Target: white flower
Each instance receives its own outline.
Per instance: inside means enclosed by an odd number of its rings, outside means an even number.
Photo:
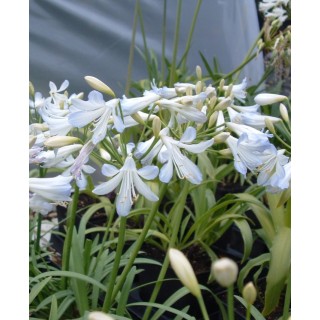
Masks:
[[[125,128],[126,128],[138,125],[139,123],[136,121],[130,116],[124,116],[124,118],[123,120]],[[143,121],[149,121],[153,120],[156,116],[152,114],[149,114],[144,112],[138,111],[137,114],[141,117]]]
[[[266,160],[264,151],[273,147],[270,142],[262,137],[259,140],[259,136],[250,136],[246,133],[243,133],[238,140],[234,136],[230,136],[225,140],[232,153],[234,157],[234,163],[236,170],[245,176],[248,168],[251,171],[255,171],[258,167],[264,164]]]
[[[30,192],[34,193],[40,196],[46,200],[53,201],[70,201],[71,187],[70,183],[73,178],[71,176],[67,177],[64,177],[60,175],[52,178],[29,178],[29,188]]]
[[[42,95],[40,92],[36,92],[34,96],[34,102],[33,100],[29,100],[29,107],[36,110],[41,109],[44,105],[46,100]]]
[[[57,135],[62,136],[66,136],[70,131],[73,127],[69,122],[67,117],[68,113],[68,112],[63,115],[56,115],[52,113],[49,113],[48,110],[43,110],[41,113],[42,120],[45,121],[49,128],[50,135],[53,136]]]
[[[240,137],[243,133],[246,133],[251,140],[263,140],[268,141],[268,138],[273,136],[272,134],[266,133],[263,132],[249,126],[243,124],[239,124],[231,122],[227,122],[226,124],[229,129],[234,132]]]
[[[161,88],[158,88],[155,83],[155,80],[154,79],[152,83],[151,84],[151,88],[153,89],[147,92],[152,92],[158,95],[163,98],[168,99],[169,99],[173,98],[177,96],[177,93],[175,88],[169,88],[165,86]]]
[[[141,163],[146,164],[150,164],[154,157],[158,155],[158,160],[164,164],[160,171],[159,177],[160,181],[167,183],[170,181],[173,175],[173,168],[175,168],[178,176],[181,179],[186,179],[195,184],[200,184],[202,180],[202,174],[198,167],[186,156],[182,154],[180,149],[184,149],[192,153],[200,153],[204,151],[214,143],[213,139],[201,142],[197,144],[190,144],[196,137],[196,129],[192,127],[187,128],[179,141],[176,140],[169,136],[169,129],[168,127],[161,130],[159,134],[160,139],[154,146],[150,152],[143,159],[142,157],[152,144],[155,138],[153,138],[146,142],[139,143],[135,155],[138,158],[142,158]]]
[[[57,87],[52,81],[49,82],[50,94],[53,99],[55,103],[59,105],[62,101],[63,104],[67,99],[67,96],[59,92],[62,92],[66,90],[69,85],[69,81],[68,80],[64,80],[59,89]]]
[[[143,97],[130,98],[126,98],[124,95],[120,102],[124,117],[125,116],[133,114],[134,114],[149,106],[161,98],[162,97],[158,94],[151,91],[145,91]]]
[[[248,79],[244,78],[241,84],[233,85],[232,88],[231,92],[233,93],[234,97],[238,99],[239,101],[244,102],[244,100],[246,97],[246,92],[245,90],[247,86],[247,80]],[[223,88],[226,92],[228,90],[229,86],[223,86]]]
[[[268,119],[273,123],[275,123],[282,120],[279,118],[270,116],[262,115],[258,113],[250,112],[240,112],[240,113],[229,107],[227,109],[231,122],[233,122],[239,124],[243,124],[252,127],[256,129],[263,129],[266,127],[265,120]]]
[[[50,243],[52,231],[57,225],[58,223],[57,218],[55,218],[51,220],[43,220],[41,221],[40,234],[40,247],[47,247]],[[34,241],[37,237],[38,232],[38,228],[36,226],[33,230],[32,238]]]
[[[43,215],[47,215],[47,214],[55,209],[55,205],[54,204],[49,202],[44,198],[36,194],[32,194],[29,200],[29,207],[33,212],[42,214]]]
[[[81,149],[83,145],[79,144],[72,144],[74,145],[70,145],[59,148],[54,151],[50,150],[42,153],[41,156],[45,158],[43,162],[44,162],[43,166],[41,167],[48,168],[57,167],[58,164],[66,159],[73,153]]]
[[[124,129],[124,125],[120,115],[120,112],[118,108],[119,103],[119,99],[113,99],[105,102],[101,93],[97,91],[91,91],[88,96],[89,101],[84,101],[80,99],[72,99],[72,104],[75,109],[71,109],[71,112],[68,118],[69,122],[75,127],[81,128],[94,121],[94,127],[93,131],[94,133],[92,139],[93,143],[96,144],[105,138],[107,132],[108,126],[109,121],[113,120],[114,126],[118,132],[122,132]]]
[[[159,199],[143,181],[140,177],[141,177],[147,180],[152,180],[158,175],[159,171],[158,167],[154,166],[146,166],[137,170],[135,162],[130,154],[126,159],[124,165],[120,170],[112,165],[104,164],[102,168],[102,174],[111,178],[110,180],[97,186],[93,191],[95,194],[102,195],[110,193],[120,185],[120,189],[116,199],[116,207],[117,211],[120,216],[127,216],[129,213],[134,201],[137,196],[135,189],[146,198],[151,201],[158,201]]]

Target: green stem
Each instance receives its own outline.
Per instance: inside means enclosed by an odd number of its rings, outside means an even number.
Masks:
[[[37,231],[35,251],[38,252],[40,251],[40,245],[41,233],[41,229],[42,215],[40,214],[38,214],[37,221]]]
[[[202,313],[203,317],[204,320],[210,320],[209,315],[208,315],[206,306],[205,306],[202,294],[198,297],[197,298],[198,302]]]
[[[257,43],[262,36],[264,32],[264,26],[260,31],[257,37],[252,45],[249,49],[243,61],[244,62],[246,62],[249,58],[251,54],[256,47]],[[241,69],[236,76],[235,79],[236,80],[237,80],[241,71]]]
[[[196,8],[194,12],[193,18],[192,21],[189,33],[185,50],[183,57],[183,59],[181,69],[184,70],[186,66],[186,62],[189,50],[190,50],[191,44],[192,39],[194,30],[196,24],[197,18],[202,2],[202,0],[198,0]]]
[[[125,234],[127,217],[121,217],[120,220],[120,225],[119,230],[118,241],[115,258],[113,264],[113,266],[109,281],[108,282],[108,289],[105,298],[102,310],[103,311],[107,313],[109,312],[113,300],[112,297],[113,289],[115,284],[122,255],[122,253],[125,241]]]
[[[134,55],[135,39],[137,26],[137,22],[138,10],[140,4],[140,0],[137,0],[135,5],[134,18],[132,33],[131,43],[130,47],[129,60],[128,65],[127,78],[125,90],[125,95],[128,96],[130,91],[131,83],[132,68]]]
[[[174,40],[174,44],[172,60],[171,66],[170,73],[169,87],[172,87],[174,83],[175,79],[176,63],[177,53],[178,49],[179,35],[180,24],[181,14],[182,0],[178,0],[177,8],[176,21],[175,33]]]
[[[246,320],[250,320],[251,316],[250,317],[251,308],[251,304],[247,304],[246,313]]]
[[[78,205],[79,193],[79,189],[77,185],[75,183],[74,190],[72,200],[69,206],[71,206],[70,215],[68,216],[67,223],[67,230],[66,237],[63,248],[62,259],[62,271],[68,271],[69,267],[70,260],[71,246],[72,239],[74,227],[75,226],[76,214]],[[63,276],[62,281],[62,285],[63,289],[67,289],[67,278]]]
[[[140,233],[139,237],[136,241],[136,242],[135,246],[125,267],[121,275],[114,288],[112,296],[112,300],[114,300],[118,292],[119,292],[123,285],[125,281],[127,276],[130,271],[143,243],[152,223],[157,212],[166,190],[167,186],[166,184],[161,184],[159,196],[159,200],[152,205],[150,212],[141,233]]]
[[[285,298],[283,312],[282,320],[287,320],[289,316],[290,303],[291,299],[291,273],[290,271],[289,276],[287,282],[287,284]]]
[[[161,78],[162,84],[164,84],[165,78],[165,67],[166,65],[165,60],[165,56],[166,38],[166,15],[167,9],[166,11],[167,2],[168,1],[164,0],[163,13],[162,32],[162,47],[161,66]]]
[[[172,233],[170,238],[169,247],[174,247],[177,239],[183,214],[186,199],[189,192],[189,182],[185,179],[184,184],[179,197],[175,203],[168,216],[171,217],[170,213],[173,212],[172,219],[170,219],[170,223],[172,227]],[[169,257],[168,252],[165,258],[160,272],[156,283],[149,301],[151,303],[155,302],[162,285],[164,279],[169,265]],[[148,320],[152,309],[150,306],[148,306],[143,316],[142,320]]]
[[[231,285],[227,288],[228,296],[228,302],[228,320],[234,320],[234,289],[233,285]]]

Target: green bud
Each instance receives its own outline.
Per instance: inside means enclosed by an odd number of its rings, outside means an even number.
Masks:
[[[202,78],[202,70],[200,66],[198,64],[196,67],[196,74],[198,79],[201,80]]]
[[[214,109],[216,111],[224,110],[232,104],[232,99],[229,97],[228,97],[224,99],[218,103]]]
[[[196,90],[196,94],[200,94],[202,91],[202,85],[201,81],[199,81],[196,83],[195,92]]]
[[[289,117],[287,109],[285,105],[281,103],[280,104],[280,108],[279,106],[281,116],[285,122],[289,123]]]
[[[157,116],[155,116],[152,123],[153,132],[155,137],[158,137],[161,130],[161,121],[159,117]]]
[[[33,85],[31,81],[29,81],[29,95],[32,97],[34,97],[35,94],[35,90]]]
[[[265,122],[266,126],[271,133],[274,134],[275,134],[275,129],[273,123],[269,118],[265,118]]]
[[[133,114],[130,116],[137,122],[142,125],[146,124],[145,123],[141,116],[137,113]]]
[[[211,128],[216,122],[218,117],[218,113],[216,110],[209,118],[208,124],[208,128]]]
[[[32,148],[32,147],[36,141],[37,139],[37,137],[32,135],[29,135],[29,149]]]
[[[223,143],[227,140],[226,139],[230,136],[230,133],[228,132],[222,132],[218,134],[219,135],[214,136],[214,141],[216,144]]]
[[[219,86],[219,90],[222,91],[223,91],[223,88],[225,84],[225,80],[223,79],[221,79]]]

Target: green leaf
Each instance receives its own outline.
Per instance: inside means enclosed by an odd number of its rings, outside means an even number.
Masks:
[[[252,232],[249,223],[244,219],[235,219],[234,222],[239,229],[241,233],[242,238],[244,243],[244,251],[242,260],[242,264],[248,258],[250,254],[252,249],[253,241]]]
[[[266,320],[264,316],[252,305],[251,304],[250,312],[252,316],[253,316],[255,320]],[[247,307],[247,303],[242,297],[235,295],[234,296],[246,309]]]
[[[126,305],[128,301],[129,294],[132,287],[133,281],[136,274],[137,269],[134,265],[130,271],[127,276],[126,280],[121,290],[120,294],[120,298],[118,302],[118,305],[116,310],[116,314],[119,315],[124,315],[124,314],[126,310]]]
[[[50,312],[49,319],[47,320],[59,320],[58,315],[58,310],[57,299],[55,295],[53,295],[52,300]]]
[[[265,305],[262,314],[267,315],[274,310],[277,305],[279,301],[280,296],[290,271],[291,261],[291,229],[286,227],[282,227],[279,232],[274,239],[271,249],[271,255],[269,271],[266,279],[267,283],[265,295]]]
[[[241,293],[244,285],[244,282],[249,273],[252,269],[265,263],[270,261],[270,253],[265,253],[255,258],[250,260],[241,270],[238,277],[237,284],[239,290]]]
[[[68,308],[75,300],[74,296],[67,296],[60,304],[58,310],[58,319],[59,319],[63,316],[65,312]]]
[[[29,295],[29,306],[33,301],[38,295],[47,284],[53,278],[51,277],[47,277],[49,278],[45,279],[42,281],[33,286]]]

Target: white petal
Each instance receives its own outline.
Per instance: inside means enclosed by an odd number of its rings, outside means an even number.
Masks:
[[[58,91],[60,92],[66,90],[69,85],[69,81],[68,80],[64,80],[60,87]]]
[[[147,180],[152,180],[157,176],[159,172],[159,168],[157,166],[153,166],[149,165],[151,166],[146,166],[138,170],[137,171],[140,176]]]
[[[90,92],[88,96],[88,100],[93,104],[97,106],[101,105],[103,106],[105,105],[105,101],[104,101],[102,93],[99,92],[95,90],[94,90]]]
[[[131,177],[130,173],[127,172],[127,173],[123,175],[123,178],[119,193],[117,196],[116,201],[116,205],[117,213],[121,216],[126,216],[129,214],[131,207],[133,203],[132,196],[132,184]]]
[[[93,190],[92,192],[98,195],[104,195],[109,193],[113,191],[119,185],[122,180],[123,175],[120,171],[119,174],[115,176],[111,179],[108,181],[101,184],[94,189]]]
[[[204,141],[197,144],[185,144],[179,143],[178,146],[179,148],[183,148],[188,151],[192,153],[196,153],[196,154],[200,153],[204,151],[208,148],[213,145],[214,141],[214,139],[209,139],[211,140]]]
[[[69,123],[73,126],[79,128],[86,126],[88,124],[98,118],[103,114],[104,110],[102,109],[96,109],[98,110],[88,111],[80,111],[69,114],[68,119]]]
[[[56,88],[55,82],[54,84],[51,80],[49,83],[49,85],[50,91],[55,92],[57,91],[57,86]]]
[[[191,143],[196,137],[196,129],[193,127],[187,127],[180,140],[183,143]]]
[[[114,126],[119,133],[122,133],[125,128],[124,122],[123,122],[121,117],[114,114],[113,113],[113,118]]]
[[[133,181],[136,188],[138,192],[142,195],[147,199],[151,201],[157,201],[159,200],[158,196],[154,194],[151,190],[149,186],[148,186],[144,183],[136,172],[133,172],[132,175]]]
[[[173,173],[173,163],[171,157],[165,165],[161,168],[159,176],[160,181],[164,182],[165,183],[170,183],[168,182],[172,179]]]
[[[119,168],[118,170],[115,166],[108,164],[103,164],[101,171],[103,175],[107,176],[108,177],[112,177],[116,175],[118,172],[119,174]]]
[[[84,174],[81,172],[79,177],[77,178],[76,179],[76,183],[80,190],[84,190],[86,188],[87,184],[87,180]]]
[[[103,101],[99,106],[98,104],[94,104],[90,101],[86,101],[76,98],[72,98],[74,99],[71,99],[72,106],[76,109],[78,109],[84,111],[93,111],[101,108],[105,109],[105,105]],[[72,110],[71,108],[70,110]]]
[[[84,165],[83,164],[82,169],[85,173],[90,174],[94,173],[96,170],[96,169],[89,165]]]

